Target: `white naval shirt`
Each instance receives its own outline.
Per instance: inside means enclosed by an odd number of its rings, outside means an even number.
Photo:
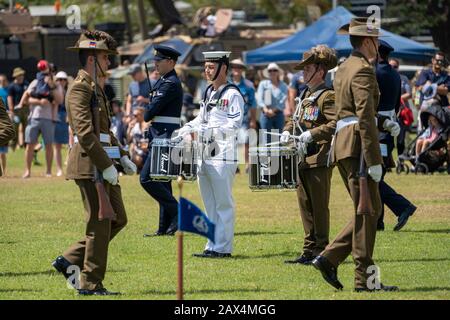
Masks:
[[[216,90],[212,91],[208,102],[201,104],[200,112],[196,118],[185,125],[185,126],[204,131],[203,137],[207,140],[212,137],[218,143],[215,147],[215,154],[211,157],[205,154],[203,159],[206,163],[213,162],[235,162],[238,160],[237,153],[237,136],[243,120],[245,102],[241,94],[234,88],[228,88],[217,101],[213,101]],[[207,109],[209,104],[216,104],[208,113]],[[205,131],[205,128],[209,128]],[[200,140],[200,144],[203,142]]]

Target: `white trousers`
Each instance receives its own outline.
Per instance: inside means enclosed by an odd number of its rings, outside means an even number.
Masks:
[[[198,177],[198,181],[201,194],[208,218],[215,224],[215,244],[208,239],[205,249],[222,253],[232,253],[234,232],[235,214],[235,207],[234,200],[232,196],[232,187],[238,163],[226,163],[208,164],[203,162],[199,168]]]

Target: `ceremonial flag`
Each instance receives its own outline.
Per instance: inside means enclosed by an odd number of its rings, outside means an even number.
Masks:
[[[180,196],[178,209],[179,211],[179,221],[178,223],[180,231],[192,232],[206,237],[214,243],[215,241],[215,224],[211,222],[205,214],[195,204],[184,198]]]

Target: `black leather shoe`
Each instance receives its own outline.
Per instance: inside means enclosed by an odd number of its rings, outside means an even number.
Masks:
[[[158,230],[155,233],[151,234],[144,234],[144,237],[150,237],[161,236],[165,235],[165,232]]]
[[[202,253],[198,254],[193,254],[194,257],[207,258],[227,258],[231,257],[231,254],[229,253],[221,253],[214,251],[206,250]]]
[[[312,264],[315,268],[321,272],[324,279],[326,281],[331,285],[338,290],[342,290],[343,286],[340,282],[337,277],[337,268],[332,265],[324,256],[320,255],[313,259]]]
[[[385,229],[385,227],[384,222],[378,222],[377,225],[377,231],[384,231]]]
[[[212,251],[208,250],[205,250],[201,253],[195,253],[191,256],[196,257],[203,257],[210,256]]]
[[[212,251],[211,255],[213,255],[210,257],[215,258],[229,258],[231,257],[231,253],[223,253]]]
[[[58,272],[62,273],[65,278],[68,279],[70,275],[70,274],[67,273],[67,270],[72,264],[62,256],[58,256],[52,263],[52,265]]]
[[[395,226],[393,230],[396,231],[398,231],[402,229],[406,224],[410,216],[416,211],[417,207],[416,208],[413,204],[412,206],[406,209],[402,212],[398,218],[398,222],[396,226]]]
[[[178,228],[178,225],[176,224],[171,224],[168,229],[167,229],[165,234],[168,235],[173,235],[177,232]]]
[[[368,289],[370,288],[355,288],[355,292],[374,292],[381,291],[390,292],[399,291],[399,288],[396,286],[386,286],[382,284],[380,284],[380,288]]]
[[[78,290],[78,294],[80,295],[84,295],[88,296],[93,295],[103,296],[116,295],[121,295],[121,293],[119,292],[113,292],[109,291],[105,288],[100,288],[98,289],[92,290],[82,289]]]
[[[295,264],[310,265],[315,257],[316,256],[314,256],[310,254],[305,254],[305,253],[301,255],[301,256],[294,260],[286,260],[285,263],[288,264]]]

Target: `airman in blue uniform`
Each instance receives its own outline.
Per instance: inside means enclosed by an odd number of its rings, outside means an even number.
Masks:
[[[398,127],[398,131],[393,124],[385,124],[379,134],[379,140],[384,163],[382,179],[379,184],[380,195],[382,202],[382,213],[378,220],[377,227],[378,230],[384,230],[384,205],[387,205],[398,218],[398,222],[393,231],[399,231],[406,223],[408,219],[414,212],[416,208],[412,203],[389,186],[384,180],[386,169],[393,167],[392,152],[394,148],[394,137],[400,133],[400,127],[396,122],[396,115],[399,111],[401,92],[401,79],[397,71],[392,68],[388,62],[388,56],[395,49],[385,41],[379,39],[379,54],[380,58],[376,70],[376,75],[380,93],[380,99],[377,111],[379,115],[390,118],[386,121],[395,122]]]
[[[145,111],[144,118],[146,122],[152,121],[148,134],[149,143],[156,138],[170,138],[173,131],[180,127],[180,117],[182,105],[183,93],[181,83],[174,69],[177,59],[181,54],[176,50],[167,46],[155,45],[154,59],[155,65],[161,76],[150,92],[150,102]],[[140,182],[142,186],[160,205],[160,210],[159,229],[152,235],[173,235],[178,229],[177,223],[178,219],[178,202],[173,196],[171,182],[152,181],[150,177],[150,167],[151,157],[148,157],[140,174]]]

